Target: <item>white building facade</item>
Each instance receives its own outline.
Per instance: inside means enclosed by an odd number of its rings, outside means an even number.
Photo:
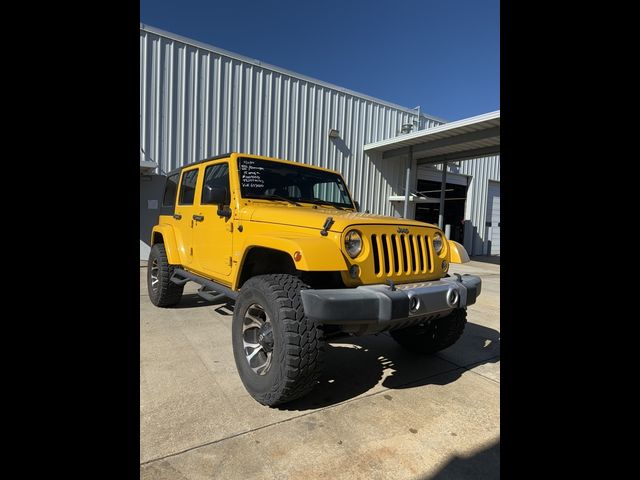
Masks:
[[[329,168],[341,172],[362,210],[384,215],[403,216],[403,204],[389,198],[405,194],[406,162],[384,160],[378,155],[365,153],[363,147],[368,144],[444,124],[443,120],[424,113],[365,95],[145,25],[140,25],[140,258],[145,261],[149,254],[150,231],[158,217],[166,173],[185,164],[232,151],[276,157]],[[448,166],[447,189],[460,195],[446,203],[464,202],[454,223],[464,222],[464,238],[459,238],[472,255],[499,254],[500,159],[497,155],[453,163]],[[426,196],[436,195],[430,189],[440,177],[437,166],[419,166],[411,172],[410,191],[418,193],[420,184],[428,186]],[[431,214],[412,204],[408,217],[432,221]]]

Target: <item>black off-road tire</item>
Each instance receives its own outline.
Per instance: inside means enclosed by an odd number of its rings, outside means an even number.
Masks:
[[[160,307],[169,307],[178,303],[182,296],[185,285],[178,285],[170,281],[172,275],[176,266],[169,264],[167,257],[165,248],[163,244],[159,243],[152,246],[149,258],[147,269],[147,280],[149,297],[154,305]]]
[[[273,406],[285,403],[304,396],[314,388],[322,371],[324,356],[324,343],[322,326],[305,316],[300,294],[300,289],[310,288],[298,278],[287,274],[270,274],[252,277],[242,286],[235,304],[232,328],[232,341],[235,360],[239,375],[248,393],[261,404]],[[264,369],[263,375],[256,373],[247,357],[254,349],[244,347],[243,339],[246,339],[253,334],[243,331],[243,325],[252,321],[245,317],[248,313],[254,316],[260,314],[269,318],[272,342],[263,351],[272,347],[269,367]],[[261,306],[264,311],[254,310],[256,304]]]
[[[433,320],[427,324],[390,331],[391,336],[402,346],[411,351],[419,353],[431,354],[449,347],[455,343],[462,336],[466,323],[466,309],[459,308],[455,310],[448,316]]]

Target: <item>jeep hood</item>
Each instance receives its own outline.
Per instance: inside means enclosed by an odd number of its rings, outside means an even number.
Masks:
[[[296,226],[321,230],[328,216],[333,218],[334,222],[329,230],[335,232],[341,232],[350,225],[401,225],[419,227],[427,227],[438,228],[434,225],[408,219],[333,209],[320,206],[316,209],[305,206],[301,207],[285,205],[255,205],[249,216],[251,221]]]

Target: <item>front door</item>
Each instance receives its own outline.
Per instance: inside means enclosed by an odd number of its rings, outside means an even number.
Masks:
[[[204,274],[214,276],[228,276],[231,272],[232,234],[232,222],[230,218],[218,214],[218,205],[202,205],[202,194],[197,201],[196,215],[199,220],[194,223],[194,244],[195,268]],[[204,171],[203,188],[199,191],[204,192],[206,186],[226,188],[229,193],[229,166],[227,160],[207,166]],[[230,208],[226,205],[225,209]]]
[[[178,200],[175,208],[174,217],[174,224],[176,229],[177,243],[182,264],[191,266],[193,263],[193,231],[195,223],[193,216],[195,213],[194,208],[194,204],[197,180],[198,180],[199,168],[183,170],[179,189]]]

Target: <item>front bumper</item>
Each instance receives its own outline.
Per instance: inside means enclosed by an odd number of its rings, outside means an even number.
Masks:
[[[399,326],[403,326],[429,318],[444,316],[457,308],[465,308],[474,303],[481,290],[481,280],[478,276],[453,274],[455,275],[435,281],[396,285],[394,290],[390,285],[380,284],[341,289],[312,289],[302,290],[301,294],[305,315],[323,324],[341,325],[350,330],[382,331]]]

